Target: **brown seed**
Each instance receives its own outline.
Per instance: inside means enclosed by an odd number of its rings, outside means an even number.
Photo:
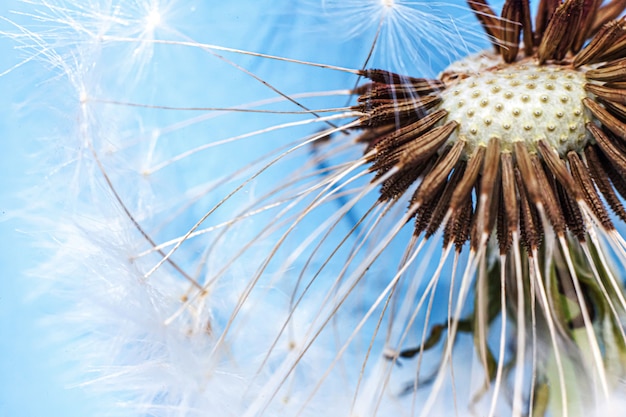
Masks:
[[[557,7],[552,16],[543,36],[537,52],[539,63],[543,63],[550,59],[555,59],[559,60],[563,58],[574,40],[575,32],[568,29],[578,26],[580,22],[583,4],[583,0],[569,0]]]
[[[521,0],[506,0],[502,9],[501,32],[501,39],[503,43],[501,50],[502,56],[505,62],[510,63],[515,61],[519,50],[520,36],[522,25],[521,25],[523,9]]]
[[[591,93],[599,97],[612,102],[620,104],[626,104],[626,89],[620,89],[612,88],[595,84],[585,84],[585,89]]]
[[[556,196],[568,230],[581,242],[585,242],[585,236],[586,230],[582,214],[576,202],[569,195],[563,186],[556,182]]]
[[[534,205],[535,205],[541,202],[541,196],[536,176],[533,169],[528,150],[525,143],[521,142],[514,142],[514,153],[516,160],[516,164],[524,180],[525,188],[527,191],[528,196]]]
[[[457,141],[448,153],[437,162],[431,171],[427,174],[417,190],[414,200],[417,204],[421,204],[426,199],[428,199],[431,194],[445,183],[450,173],[459,160],[462,154],[465,145],[463,141]]]
[[[522,0],[522,16],[521,18],[524,49],[525,56],[532,56],[534,52],[534,48],[533,31],[531,17],[530,4],[529,0]]]
[[[607,110],[613,115],[621,119],[626,119],[626,105],[623,105],[608,101],[599,98],[597,101],[603,105],[604,105]]]
[[[576,31],[571,49],[573,53],[577,53],[582,47],[586,40],[590,35],[590,31],[592,28],[598,10],[603,0],[585,0],[583,6],[581,15],[582,17],[579,25],[580,29]]]
[[[589,79],[608,82],[611,81],[626,81],[626,59],[622,59],[602,66],[596,69],[588,70],[585,75]]]
[[[461,252],[464,245],[469,239],[472,221],[474,214],[473,206],[471,199],[467,199],[463,202],[463,206],[456,210],[454,210],[452,217],[446,226],[444,233],[444,246],[447,246],[450,242],[454,241],[457,252]]]
[[[485,153],[486,150],[484,146],[477,146],[469,159],[466,170],[463,176],[451,198],[450,206],[454,211],[465,205],[465,202],[468,198],[472,189],[475,185],[482,166]]]
[[[626,155],[620,147],[609,138],[609,136],[593,123],[587,123],[586,127],[592,134],[603,153],[617,170],[623,175],[626,175]]]
[[[535,45],[539,45],[544,36],[545,32],[552,17],[557,7],[561,4],[561,0],[540,0],[536,17],[536,22]]]
[[[359,71],[359,74],[377,83],[386,84],[390,84],[399,86],[403,86],[408,84],[415,85],[421,85],[432,86],[440,89],[444,87],[443,83],[439,80],[434,79],[418,78],[397,74],[389,71],[377,69],[367,69],[365,70]]]
[[[537,250],[542,240],[543,231],[534,204],[532,204],[529,198],[526,187],[526,181],[522,179],[523,175],[521,171],[518,168],[515,172],[515,176],[520,199],[520,225],[521,243],[526,249],[528,253],[532,253],[532,251]]]
[[[502,35],[500,29],[500,22],[497,16],[485,0],[468,0],[467,2],[469,6],[474,12],[475,16],[477,17],[483,28],[488,35],[497,53],[500,49],[500,43],[498,42],[502,40]]]
[[[600,122],[615,134],[623,140],[626,141],[626,124],[623,123],[618,119],[612,115],[605,109],[598,104],[590,98],[584,98],[583,103],[593,114]]]
[[[441,81],[426,79],[418,83],[402,84],[389,84],[373,83],[362,86],[353,91],[356,94],[360,94],[358,101],[363,102],[374,99],[384,99],[403,100],[412,99],[435,92],[441,91],[443,87]]]
[[[622,221],[626,221],[626,212],[620,200],[615,193],[614,189],[609,180],[608,174],[605,168],[607,165],[602,163],[598,154],[594,146],[588,146],[585,150],[585,155],[588,169],[593,180],[596,185],[615,214],[619,216]]]
[[[443,109],[441,109],[427,115],[415,122],[395,130],[389,134],[371,141],[371,147],[376,147],[378,153],[383,154],[387,153],[394,148],[398,147],[418,138],[430,130],[449,113]]]
[[[621,34],[623,35],[615,40],[599,58],[603,61],[608,62],[626,57],[626,52],[625,48],[626,46],[626,34]]]
[[[601,56],[607,52],[615,43],[617,39],[621,38],[626,32],[622,22],[620,21],[614,21],[608,23],[602,27],[585,48],[577,54],[574,60],[574,67],[579,67],[583,65],[601,62]]]
[[[420,98],[403,100],[383,99],[374,99],[353,107],[356,110],[366,114],[360,118],[361,126],[368,127],[375,127],[387,124],[392,122],[401,123],[408,121],[418,120],[426,115],[427,111],[441,103],[441,97],[437,95],[430,95]]]
[[[413,165],[418,164],[428,157],[434,154],[446,141],[458,126],[457,121],[450,121],[444,125],[433,129],[419,138],[408,143],[406,147],[403,147],[398,163],[400,166]]]
[[[496,191],[500,189],[500,181],[499,177],[500,169],[500,154],[499,139],[495,138],[491,138],[487,146],[480,185],[480,200],[486,202],[486,207],[478,207],[484,211],[476,214],[482,218],[476,219],[477,225],[483,228],[480,232],[489,234],[493,227],[493,223],[496,218],[497,205],[499,198]],[[492,207],[495,202],[496,207]]]
[[[544,161],[549,170],[552,174],[574,200],[578,200],[582,198],[582,194],[581,193],[569,172],[563,160],[561,160],[557,152],[548,144],[543,140],[541,140],[537,143]]]
[[[576,152],[570,151],[567,156],[571,167],[572,175],[577,183],[579,188],[583,193],[585,202],[592,210],[597,219],[600,221],[602,226],[607,230],[613,230],[614,228],[609,216],[603,203],[596,190],[589,171]]]
[[[443,194],[439,198],[426,232],[426,237],[433,235],[439,228],[449,208],[452,195],[458,184],[462,178],[466,167],[466,162],[461,160],[454,169],[454,170],[447,183]]]
[[[547,175],[544,167],[537,154],[531,154],[530,157],[535,173],[537,179],[537,183],[541,192],[540,197],[548,219],[552,225],[552,228],[557,235],[558,236],[563,236],[566,229],[566,223],[559,203],[557,199],[554,177]]]
[[[389,178],[384,181],[381,187],[379,201],[385,201],[398,199],[400,197],[416,182],[423,173],[431,169],[436,160],[436,156],[421,164],[411,166],[400,170]],[[389,170],[380,170],[375,177],[377,179]]]
[[[504,152],[501,155],[502,179],[502,185],[504,202],[504,206],[507,222],[506,222],[509,232],[512,232],[518,228],[519,217],[518,206],[518,200],[515,183],[515,176],[512,153]]]
[[[496,236],[501,256],[506,256],[511,248],[512,242],[512,234],[509,230],[507,226],[507,222],[505,210],[505,204],[504,200],[503,193],[500,193],[500,199],[498,204],[496,226]]]

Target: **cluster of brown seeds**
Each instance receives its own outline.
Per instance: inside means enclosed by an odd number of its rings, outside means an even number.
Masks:
[[[416,184],[408,209],[415,218],[415,234],[428,237],[440,228],[444,227],[444,245],[455,243],[459,251],[468,241],[474,249],[495,231],[502,255],[509,252],[515,233],[530,254],[541,245],[546,224],[560,237],[568,233],[583,241],[590,221],[599,224],[606,230],[614,230],[604,202],[625,222],[626,212],[618,196],[626,197],[626,18],[618,18],[626,7],[626,1],[612,1],[602,6],[600,0],[541,0],[533,29],[528,0],[507,0],[498,18],[486,1],[469,1],[470,5],[493,43],[495,54],[483,54],[487,62],[476,70],[457,70],[452,67],[437,80],[407,77],[380,70],[364,70],[361,74],[372,81],[357,89],[363,132],[359,139],[367,144],[366,156],[377,179],[382,179],[380,200],[396,201]],[[534,95],[536,82],[527,83],[524,91],[506,90],[506,80],[523,71],[545,83],[548,90],[554,90],[553,80],[562,85],[562,96]],[[577,86],[561,78],[567,77],[580,80]],[[466,93],[473,102],[467,103],[458,97]],[[555,116],[542,123],[544,112]],[[490,80],[481,88],[486,73]],[[468,94],[469,85],[478,90]]]

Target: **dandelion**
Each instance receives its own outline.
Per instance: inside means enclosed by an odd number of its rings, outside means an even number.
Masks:
[[[489,415],[494,415],[502,386],[512,368],[512,415],[543,414],[549,404],[562,415],[592,410],[595,402],[607,403],[615,390],[623,390],[624,331],[622,323],[624,300],[622,282],[614,275],[605,246],[623,263],[624,245],[609,216],[607,205],[623,220],[624,210],[618,196],[624,170],[620,158],[625,135],[621,94],[624,24],[621,2],[540,2],[536,23],[532,28],[529,1],[506,1],[499,19],[486,2],[468,2],[493,42],[494,52],[485,52],[453,64],[437,80],[417,79],[379,71],[363,72],[373,82],[360,90],[362,122],[367,128],[361,139],[369,145],[365,157],[382,182],[380,201],[394,203],[414,185],[407,215],[415,219],[414,240],[428,241],[438,229],[443,229],[444,260],[454,246],[457,257],[468,244],[469,254],[461,278],[461,286],[449,321],[445,351],[425,408],[429,411],[445,377],[457,332],[465,325],[474,336],[475,348],[485,372],[484,386],[475,399],[492,390]],[[467,320],[460,317],[474,271],[475,308]],[[530,387],[524,391],[527,343],[531,344]],[[500,341],[491,348],[489,338],[499,314]],[[423,342],[420,349],[395,353],[401,356],[422,354],[428,344]],[[508,321],[515,326],[515,334],[507,341]],[[574,374],[586,377],[572,382]]]
[[[626,263],[626,244],[613,219],[626,220],[622,201],[626,190],[624,69],[626,29],[622,1],[541,1],[533,24],[528,1],[505,1],[500,18],[485,1],[450,4],[357,0],[349,2],[321,2],[327,16],[352,15],[346,50],[362,45],[358,63],[348,63],[345,49],[328,44],[323,63],[302,53],[319,40],[309,34],[320,15],[292,13],[299,3],[251,6],[250,13],[287,10],[304,21],[296,49],[272,53],[273,32],[261,37],[264,47],[252,48],[247,34],[213,17],[230,13],[229,5],[199,7],[180,21],[173,2],[43,2],[34,17],[51,30],[28,29],[14,21],[12,38],[49,64],[70,86],[76,125],[53,177],[62,179],[68,202],[55,216],[55,239],[62,242],[41,273],[70,304],[64,317],[85,367],[79,385],[112,399],[121,415],[343,416],[432,415],[584,415],[609,410],[623,398],[626,346],[623,324],[626,303],[619,265]],[[477,49],[477,32],[460,23],[469,16],[482,26],[493,49],[460,57]],[[455,61],[434,78],[426,64]],[[199,74],[203,82],[185,83],[190,74]],[[184,64],[161,68],[164,61]],[[431,42],[436,53],[422,51]]]

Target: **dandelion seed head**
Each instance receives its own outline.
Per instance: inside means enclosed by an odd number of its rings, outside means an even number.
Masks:
[[[534,349],[539,345],[549,346],[548,354],[533,358],[533,372],[553,381],[549,384],[532,380],[530,408],[537,406],[533,395],[567,416],[569,407],[595,408],[578,404],[609,398],[614,385],[613,372],[623,372],[623,362],[610,360],[605,348],[617,339],[622,347],[626,339],[622,323],[615,332],[598,331],[594,324],[597,312],[607,305],[615,322],[623,321],[603,281],[601,270],[611,274],[608,262],[595,260],[589,251],[601,251],[597,237],[615,230],[602,197],[623,221],[626,213],[615,192],[625,197],[622,175],[626,170],[624,155],[626,132],[624,48],[612,42],[625,36],[622,18],[606,23],[619,16],[624,7],[615,1],[601,9],[600,2],[569,1],[555,3],[541,2],[535,27],[531,21],[529,1],[505,1],[499,18],[486,1],[468,2],[490,38],[495,52],[484,52],[452,64],[435,79],[417,78],[380,70],[362,71],[372,82],[358,90],[363,127],[370,130],[359,138],[367,144],[366,157],[381,184],[380,202],[408,201],[408,215],[414,219],[414,240],[430,241],[442,229],[444,252],[454,245],[458,254],[469,244],[470,254],[478,257],[475,310],[470,316],[481,322],[473,331],[478,340],[475,350],[485,371],[485,390],[478,389],[477,403],[488,389],[494,388],[488,414],[496,416],[506,355],[507,308],[516,312],[517,346],[513,349],[517,373],[512,412],[520,416],[524,379],[525,331],[532,328]],[[495,326],[495,320],[484,317],[492,301],[498,303],[500,314],[500,349],[496,367],[488,334]],[[592,393],[583,400],[571,397],[587,382],[566,383],[574,369],[590,374]],[[553,299],[555,288],[569,287],[574,309]],[[529,324],[524,323],[527,305],[540,302],[541,318],[533,312]],[[626,306],[622,283],[613,282],[621,312]],[[587,284],[600,290],[599,306],[588,300]],[[439,370],[433,393],[445,385],[444,365]],[[428,415],[436,401],[437,394],[431,394],[421,415]],[[548,363],[552,370],[538,372],[539,363]],[[552,395],[540,398],[556,382],[557,388]],[[547,333],[537,337],[539,326],[546,325]],[[595,279],[584,282],[586,269]],[[487,280],[500,280],[496,290]],[[622,253],[621,242],[610,249]],[[530,300],[525,300],[525,287],[529,287]],[[517,295],[516,301],[506,299],[512,292]],[[561,344],[573,346],[563,352]],[[442,361],[451,360],[448,351]]]

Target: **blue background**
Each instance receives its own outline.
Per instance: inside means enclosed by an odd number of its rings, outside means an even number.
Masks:
[[[95,404],[81,389],[68,389],[67,370],[74,353],[61,343],[54,341],[54,335],[47,331],[46,322],[57,309],[54,298],[35,294],[38,284],[29,272],[38,267],[47,252],[36,243],[47,240],[48,236],[24,215],[29,206],[36,203],[28,194],[28,190],[40,183],[45,174],[33,156],[38,150],[38,139],[46,135],[58,123],[49,108],[37,106],[37,94],[41,81],[50,76],[41,62],[30,62],[0,77],[0,193],[0,417],[81,416],[88,417],[94,414]],[[0,74],[29,56],[29,52],[16,49],[16,42],[0,35]],[[26,11],[33,7],[14,0],[1,0],[0,15],[16,22],[28,22],[28,18],[12,13],[17,10]],[[6,22],[0,22],[0,31],[17,31]]]

